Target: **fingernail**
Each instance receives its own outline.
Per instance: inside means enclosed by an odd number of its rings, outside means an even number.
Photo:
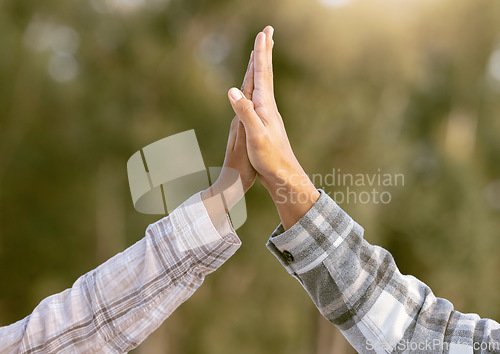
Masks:
[[[235,102],[241,99],[243,96],[241,92],[241,91],[236,88],[231,88],[229,92],[229,95],[232,101]]]
[[[264,42],[265,44],[266,36],[264,32],[259,32],[256,37],[255,39],[254,48],[255,50],[259,45],[259,43]]]
[[[271,38],[273,38],[274,30],[275,29],[271,26],[269,26],[271,30]]]

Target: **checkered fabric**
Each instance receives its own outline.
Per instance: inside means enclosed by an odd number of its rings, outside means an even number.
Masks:
[[[200,194],[196,194],[176,209],[173,213],[148,227],[145,237],[129,248],[78,279],[71,288],[43,300],[29,316],[9,326],[0,328],[0,353],[124,353],[136,347],[151,333],[181,304],[192,295],[202,283],[205,276],[220,267],[240,246],[240,241],[232,229],[230,234],[221,236],[214,227],[201,200]]]
[[[430,288],[414,277],[401,274],[389,252],[382,248],[371,245],[363,239],[363,228],[355,222],[324,192],[320,190],[321,196],[315,204],[296,224],[286,231],[280,224],[268,241],[267,246],[289,273],[296,277],[308,293],[322,315],[338,327],[354,348],[361,353],[500,353],[500,325],[493,320],[480,318],[477,314],[463,314],[455,310],[449,301],[435,297]]]

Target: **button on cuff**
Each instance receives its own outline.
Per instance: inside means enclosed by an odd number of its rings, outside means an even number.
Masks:
[[[294,261],[294,257],[293,256],[290,252],[285,250],[284,252],[283,250],[283,256],[288,262],[292,262]]]

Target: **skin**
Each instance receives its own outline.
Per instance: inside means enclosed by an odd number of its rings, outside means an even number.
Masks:
[[[256,172],[249,160],[247,152],[246,139],[246,134],[244,126],[236,115],[231,123],[223,166],[220,176],[215,183],[201,194],[202,199],[212,222],[216,228],[222,234],[227,230],[226,223],[227,219],[226,214],[243,196],[250,188],[253,184],[256,178]],[[251,100],[254,89],[254,85],[253,52],[252,51],[242,86],[242,92],[246,98]],[[239,177],[240,182],[236,181]]]
[[[236,115],[231,124],[223,170],[218,180],[208,189],[202,192],[202,198],[214,225],[219,228],[226,219],[226,213],[248,190],[254,183],[256,175],[270,194],[276,206],[282,223],[285,229],[290,228],[309,210],[319,197],[319,193],[314,186],[300,165],[294,154],[287,136],[282,117],[278,110],[274,95],[272,61],[273,38],[274,28],[268,26],[257,35],[242,89],[231,88],[228,93],[229,100]],[[242,181],[238,189],[235,182],[238,173]]]
[[[272,26],[268,26],[256,36],[253,54],[254,84],[253,94],[251,98],[245,97],[241,91],[236,88],[231,88],[228,93],[229,100],[236,114],[244,125],[246,136],[246,148],[249,161],[256,171],[260,181],[269,192],[276,206],[284,228],[287,229],[294,225],[312,206],[316,202],[320,195],[300,165],[294,154],[287,136],[282,117],[278,110],[274,95],[273,72],[272,68],[273,30]]]

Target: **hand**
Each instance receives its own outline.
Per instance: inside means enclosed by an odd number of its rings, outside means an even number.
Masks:
[[[251,99],[246,98],[241,91],[236,88],[230,89],[228,95],[234,111],[244,125],[246,133],[246,143],[249,160],[259,175],[259,179],[269,192],[277,207],[284,227],[288,228],[303,216],[319,197],[319,193],[311,182],[294,155],[286,133],[282,118],[278,111],[274,96],[272,62],[273,35],[274,29],[268,25],[264,30],[258,34],[255,41],[253,58],[254,66],[254,87],[253,94]]]
[[[232,119],[223,167],[222,173],[224,173],[224,168],[231,168],[236,170],[239,172],[244,192],[246,193],[254,183],[256,176],[256,172],[249,160],[247,152],[246,137],[246,132],[243,124],[237,115]],[[253,53],[252,51],[242,87],[243,93],[247,99],[251,100],[254,89],[254,70]]]
[[[247,152],[246,141],[246,133],[243,124],[236,115],[231,123],[225,157],[221,173],[216,182],[209,188],[202,192],[202,198],[213,224],[221,234],[225,234],[229,232],[226,223],[226,214],[243,196],[254,183],[256,176],[256,172],[250,163]],[[252,52],[244,79],[242,87],[243,92],[247,99],[251,99],[254,87],[253,52]]]

